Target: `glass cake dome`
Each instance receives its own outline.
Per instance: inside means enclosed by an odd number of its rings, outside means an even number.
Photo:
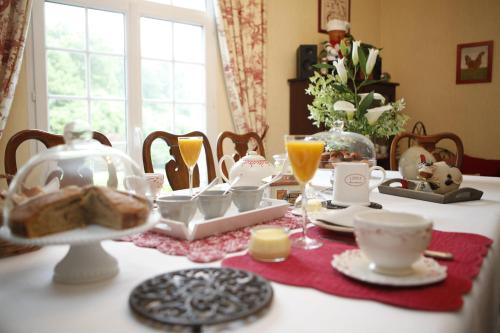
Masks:
[[[119,150],[103,145],[92,139],[92,133],[87,123],[73,122],[66,125],[64,129],[64,144],[53,147],[42,152],[31,158],[17,173],[13,179],[8,190],[3,211],[3,228],[9,228],[13,236],[21,238],[34,239],[71,230],[80,230],[93,224],[114,231],[130,229],[144,224],[148,221],[152,206],[150,199],[151,190],[140,167],[128,156]]]
[[[334,168],[334,163],[343,162],[366,162],[371,166],[376,165],[376,154],[375,147],[372,141],[367,137],[357,133],[343,131],[344,121],[335,121],[331,130],[314,134],[313,137],[320,139],[325,142],[325,151],[322,155],[320,163],[320,168],[326,168],[330,169]]]

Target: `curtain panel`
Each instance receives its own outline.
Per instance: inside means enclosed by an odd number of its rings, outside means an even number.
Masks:
[[[16,85],[18,80],[30,18],[32,4],[32,0],[0,0],[0,55],[1,59],[0,66],[0,139],[6,124],[14,94]]]
[[[266,115],[266,106],[267,102],[265,77],[266,67],[265,61],[266,57],[267,27],[264,4],[264,0],[216,0],[215,12],[220,49],[228,98],[234,126],[237,133],[245,133],[253,130],[261,136],[267,128]]]

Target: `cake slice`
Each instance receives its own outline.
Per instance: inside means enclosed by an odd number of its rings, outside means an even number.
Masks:
[[[93,186],[87,188],[86,192],[82,200],[82,204],[85,209],[85,218],[88,224],[96,224],[115,229],[125,229],[134,227],[145,223],[149,213],[149,203],[146,198],[125,192],[117,191],[110,188]]]
[[[69,230],[80,227],[84,227],[86,224],[81,203],[82,189],[75,187],[67,187],[59,191],[39,196],[24,202],[11,210],[9,218],[9,225],[13,233],[19,236],[30,238],[39,237],[58,232]]]

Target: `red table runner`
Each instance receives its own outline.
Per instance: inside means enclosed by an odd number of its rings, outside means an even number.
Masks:
[[[290,285],[313,288],[327,293],[345,297],[373,300],[402,307],[421,310],[440,311],[455,311],[460,309],[463,303],[462,295],[470,291],[473,279],[478,275],[484,258],[492,242],[489,238],[474,234],[434,231],[429,249],[453,252],[454,256],[452,261],[437,260],[448,267],[446,280],[432,285],[416,287],[387,287],[369,284],[350,279],[334,269],[331,265],[332,255],[341,253],[346,250],[356,248],[352,236],[339,236],[332,232],[314,226],[309,231],[313,237],[323,238],[324,244],[321,248],[309,251],[294,248],[291,255],[286,261],[279,263],[266,263],[255,261],[248,255],[231,257],[224,260],[222,265],[252,271],[272,281]]]

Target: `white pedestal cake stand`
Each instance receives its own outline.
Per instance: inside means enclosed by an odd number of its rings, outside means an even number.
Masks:
[[[153,227],[159,220],[160,214],[156,211],[152,211],[147,222],[137,227],[121,230],[115,230],[95,225],[90,225],[84,228],[59,233],[32,239],[24,238],[13,235],[8,227],[4,226],[0,229],[0,237],[17,244],[26,245],[44,246],[49,245],[70,245],[70,249],[64,258],[55,266],[53,279],[55,282],[67,284],[83,284],[108,279],[114,277],[119,272],[118,263],[116,259],[104,250],[101,244],[101,240],[115,239],[145,231]]]

